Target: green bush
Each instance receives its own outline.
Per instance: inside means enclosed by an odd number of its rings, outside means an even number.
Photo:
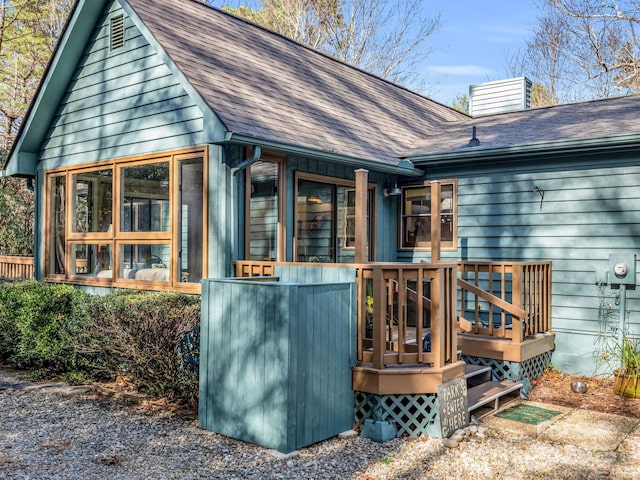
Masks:
[[[49,284],[31,281],[9,283],[0,283],[0,358],[16,367],[29,369],[41,375],[56,374],[75,383],[92,379],[113,380],[117,378],[124,379],[143,393],[180,402],[192,408],[197,405],[198,391],[198,366],[184,361],[198,359],[198,342],[200,311],[200,297],[173,293],[152,294],[129,291],[118,291],[105,296],[93,296],[67,285]]]
[[[17,308],[16,296],[12,292],[11,286],[13,282],[0,281],[0,360],[5,361],[9,359],[15,352],[17,344],[19,340],[19,333],[15,319],[15,312]]]
[[[74,342],[77,334],[88,322],[88,317],[81,307],[86,294],[68,285],[45,284],[35,281],[3,283],[0,304],[0,321],[3,331],[0,341],[0,356],[20,368],[41,369],[55,373],[68,371],[75,368]]]
[[[89,309],[93,324],[78,338],[77,353],[82,359],[83,368],[97,376],[108,377],[123,377],[141,392],[178,401],[194,407],[197,401],[198,387],[197,371],[190,371],[185,367],[182,354],[179,347],[184,336],[198,327],[200,314],[200,298],[181,294],[169,293],[158,294],[133,292],[118,292],[104,297],[94,297]]]

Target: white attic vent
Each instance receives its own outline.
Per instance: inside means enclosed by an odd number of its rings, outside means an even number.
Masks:
[[[125,32],[124,25],[124,15],[120,15],[115,17],[111,18],[110,25],[110,47],[111,51],[120,49],[124,47],[125,40],[124,36]]]
[[[473,116],[477,116],[526,110],[531,108],[531,90],[532,82],[525,77],[518,77],[505,80],[495,81],[472,85],[469,87],[470,113]]]

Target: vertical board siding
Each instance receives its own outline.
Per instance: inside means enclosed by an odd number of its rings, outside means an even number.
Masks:
[[[92,39],[78,65],[41,148],[41,160],[46,167],[58,166],[62,157],[65,165],[70,165],[191,146],[200,144],[204,126],[203,113],[190,98],[158,54],[125,14],[125,46],[121,50],[109,51],[109,22],[112,15],[125,13],[114,1],[99,21]]]
[[[355,283],[302,283],[305,279],[314,278],[318,272],[305,273],[299,266],[296,272],[280,272],[289,282],[253,282],[249,280],[213,279],[203,281],[199,423],[201,427],[229,436],[286,452],[326,439],[353,427],[353,392],[351,388],[351,368],[355,363]],[[355,279],[355,270],[329,269],[342,271],[338,273]]]
[[[503,260],[524,261],[549,260],[553,261],[552,324],[557,334],[556,349],[552,359],[554,365],[566,371],[590,375],[595,372],[593,344],[602,327],[599,318],[599,300],[595,274],[608,269],[610,254],[629,251],[640,255],[640,167],[636,159],[627,164],[609,167],[584,162],[575,169],[555,165],[546,169],[541,165],[531,166],[537,171],[505,173],[504,167],[477,173],[467,170],[462,177],[458,171],[458,251],[442,253],[443,259],[480,261]],[[640,288],[627,293],[628,322],[631,333],[640,335]],[[608,302],[614,302],[617,291],[607,289]],[[453,176],[455,172],[443,172],[441,178]],[[544,191],[544,198],[534,190],[535,186]],[[412,261],[421,257],[413,255]]]

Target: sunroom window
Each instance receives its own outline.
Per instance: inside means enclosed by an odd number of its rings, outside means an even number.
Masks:
[[[47,203],[50,207],[46,243],[46,279],[83,284],[126,286],[150,289],[174,288],[187,291],[197,291],[204,272],[204,243],[206,229],[205,166],[203,151],[165,155],[161,158],[122,160],[94,166],[50,172],[47,179]]]
[[[401,215],[401,249],[431,249],[431,218],[432,214],[431,195],[431,184],[415,186],[406,186],[402,188]],[[440,206],[440,239],[442,248],[455,249],[457,220],[456,205],[456,182],[452,180],[441,181]]]

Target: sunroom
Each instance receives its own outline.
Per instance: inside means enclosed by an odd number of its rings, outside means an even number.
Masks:
[[[45,205],[49,206],[45,212],[44,247],[44,280],[100,287],[118,287],[148,289],[167,289],[195,293],[199,292],[199,282],[206,274],[207,197],[205,188],[206,168],[206,149],[196,149],[144,156],[50,170],[45,173]]]

